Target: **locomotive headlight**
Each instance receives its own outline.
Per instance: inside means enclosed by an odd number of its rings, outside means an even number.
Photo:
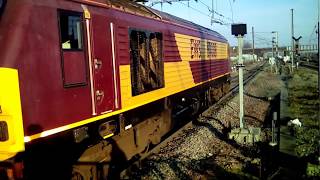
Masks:
[[[0,119],[0,142],[3,142],[8,140],[9,138],[8,126],[6,121],[1,121]]]

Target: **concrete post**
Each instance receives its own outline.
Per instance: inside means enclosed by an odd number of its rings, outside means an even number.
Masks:
[[[255,49],[254,42],[255,44],[254,39],[254,27],[252,27],[252,51],[253,61],[256,61],[254,54],[255,56]]]
[[[290,44],[292,44],[291,49],[291,59],[292,65],[291,69],[292,67],[292,71],[293,73],[294,63],[294,38],[293,40],[294,35],[294,31],[293,18],[293,9],[291,9],[291,39],[292,43]]]
[[[272,60],[274,57],[274,37],[272,37]],[[273,73],[273,68],[275,65],[276,64],[271,64],[271,73]]]
[[[275,125],[277,118],[277,112],[275,112],[273,113],[272,126],[272,140],[269,144],[272,146],[278,145],[277,144],[276,138],[275,135],[276,137],[275,129]]]
[[[278,44],[278,31],[275,31],[276,35],[276,59],[275,60],[276,64],[275,68],[276,66],[276,74],[278,74],[278,69],[279,69],[278,65],[280,64],[279,61],[278,56],[279,58]]]
[[[244,110],[243,93],[243,64],[242,53],[243,41],[243,37],[240,35],[237,36],[238,42],[238,53],[239,75],[239,99],[240,113],[239,111],[240,127],[241,129],[244,128],[244,124],[243,120],[244,116]]]
[[[276,50],[277,56],[278,58],[279,54],[278,47],[279,47],[278,42],[278,31],[276,31]]]

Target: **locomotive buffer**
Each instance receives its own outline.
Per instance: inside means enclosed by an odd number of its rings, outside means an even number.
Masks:
[[[231,130],[229,134],[229,138],[234,140],[239,143],[243,144],[247,144],[247,143],[251,144],[260,140],[260,128],[249,127],[249,128],[244,126],[244,112],[243,91],[243,70],[244,66],[242,57],[243,37],[247,33],[246,24],[232,24],[232,35],[236,35],[238,42],[238,63],[236,66],[239,72],[239,105],[240,109],[239,116],[240,124],[240,128],[236,128]]]

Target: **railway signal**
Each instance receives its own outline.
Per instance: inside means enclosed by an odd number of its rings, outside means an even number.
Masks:
[[[244,123],[244,108],[243,87],[243,70],[244,66],[242,56],[243,41],[243,37],[247,34],[247,29],[246,24],[232,24],[231,31],[232,35],[236,36],[236,37],[238,41],[238,62],[237,66],[239,73],[239,105],[240,109],[239,116],[240,124],[240,128],[236,128],[231,130],[229,134],[229,138],[234,140],[239,143],[253,143],[260,140],[259,136],[260,132],[260,128],[245,128]]]
[[[243,70],[244,64],[243,66],[242,52],[243,40],[243,36],[248,33],[247,32],[246,24],[233,24],[232,27],[232,35],[234,35],[237,37],[238,43],[238,62],[237,66],[239,70],[239,88],[240,110],[239,114],[240,124],[240,128],[242,129],[244,125],[243,120],[244,115],[243,98]]]

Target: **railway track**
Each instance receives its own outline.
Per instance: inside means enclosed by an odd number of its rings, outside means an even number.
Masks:
[[[194,121],[190,119],[187,123],[178,129],[177,129],[171,134],[166,137],[161,143],[154,147],[144,154],[142,155],[135,161],[130,163],[129,167],[121,172],[121,178],[128,178],[127,175],[131,170],[132,168],[136,167],[140,167],[141,162],[146,158],[151,155],[153,154],[157,154],[164,147],[168,145],[168,143],[172,141],[180,135],[186,130],[192,127]],[[212,106],[213,109],[219,110],[221,107],[238,93],[239,86],[238,85],[238,76],[235,76],[231,78],[231,86],[230,91],[217,102],[213,105]],[[265,62],[252,69],[248,70],[247,71],[245,75],[244,73],[244,85],[248,84],[257,74],[262,71],[264,66],[266,64]]]
[[[315,65],[307,64],[301,64],[302,67],[305,67],[313,70],[317,70],[317,72],[319,67]]]
[[[311,61],[309,62],[304,60],[302,61],[301,62],[300,66],[308,68],[313,70],[317,70],[317,72],[319,68],[317,63],[315,61]]]

